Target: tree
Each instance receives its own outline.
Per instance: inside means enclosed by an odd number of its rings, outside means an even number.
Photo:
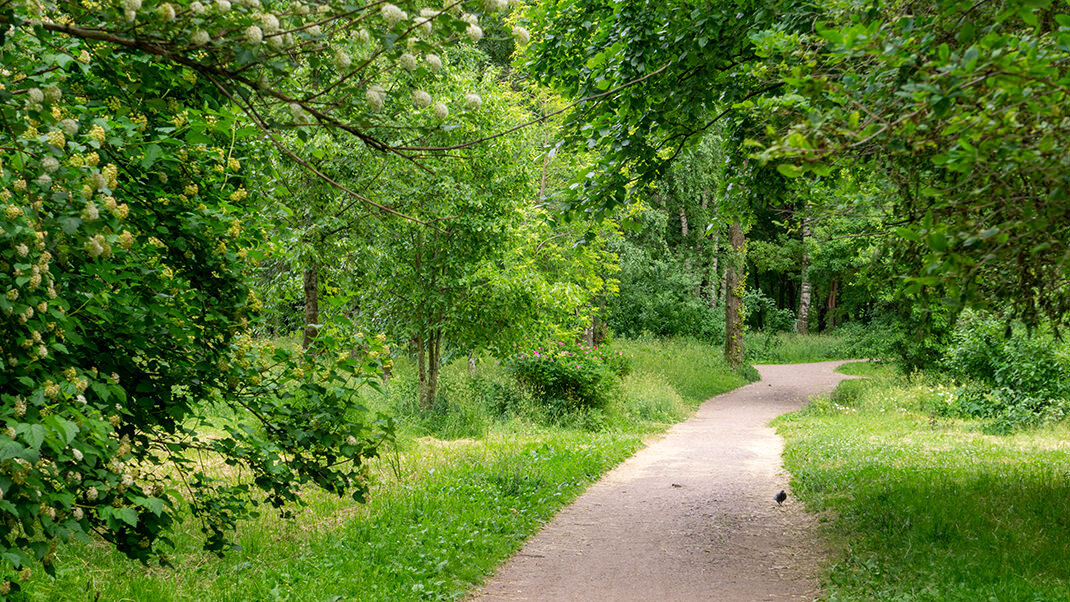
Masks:
[[[732,105],[760,95],[768,88],[749,74],[749,62],[756,58],[750,35],[773,25],[785,9],[793,8],[780,3],[746,0],[707,3],[700,6],[685,2],[614,2],[607,0],[553,0],[539,3],[529,9],[533,35],[524,66],[538,80],[570,98],[584,99],[580,106],[567,118],[566,142],[602,152],[599,168],[582,175],[575,184],[576,194],[572,204],[600,212],[622,204],[635,187],[651,185],[664,175],[667,165],[731,112]]]
[[[764,156],[793,158],[796,172],[814,170],[827,173],[829,160],[871,159],[899,189],[894,213],[908,222],[900,225],[898,250],[906,291],[944,299],[953,306],[1011,303],[1015,314],[1032,323],[1044,318],[1064,321],[1070,309],[1067,280],[1070,273],[1067,147],[1060,143],[1070,126],[1064,115],[1070,81],[1070,14],[1049,0],[998,3],[948,2],[904,5],[862,2],[830,5],[811,34],[772,33],[761,41],[761,53],[780,69],[792,100],[781,103],[778,110],[795,117],[793,128],[778,134]]]
[[[388,420],[375,424],[354,406],[358,384],[378,378],[383,341],[358,336],[346,325],[323,329],[307,355],[257,345],[246,335],[261,303],[250,293],[247,263],[262,235],[244,219],[253,209],[242,169],[241,140],[257,136],[342,190],[286,146],[277,129],[288,128],[300,139],[317,127],[344,133],[374,151],[416,160],[434,152],[419,145],[419,136],[438,127],[451,108],[478,108],[480,97],[434,99],[411,84],[439,69],[438,46],[482,37],[477,15],[461,13],[459,3],[421,13],[416,5],[281,2],[264,7],[259,0],[167,3],[144,7],[140,0],[111,5],[31,1],[0,6],[0,225],[0,337],[3,343],[0,397],[6,436],[0,436],[0,518],[7,527],[0,570],[9,576],[39,560],[49,572],[57,542],[96,532],[135,559],[166,561],[164,545],[184,499],[205,530],[208,549],[225,549],[225,532],[263,502],[279,507],[300,500],[298,484],[309,483],[361,499],[366,486],[352,468],[373,455],[391,428]],[[191,426],[211,400],[236,408],[238,417],[222,438],[203,438]],[[224,478],[193,460],[193,449],[247,469],[242,480]],[[425,110],[399,127],[393,116],[412,103]],[[348,189],[359,202],[387,213],[392,209]],[[366,351],[334,361],[338,348]],[[4,593],[19,588],[16,581],[0,584]]]

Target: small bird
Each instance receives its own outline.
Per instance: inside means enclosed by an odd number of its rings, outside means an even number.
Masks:
[[[781,490],[773,499],[780,505],[787,499],[787,495],[785,491]]]

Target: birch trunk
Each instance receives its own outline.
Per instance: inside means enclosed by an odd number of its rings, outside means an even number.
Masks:
[[[811,232],[808,220],[804,220],[803,233],[803,239],[804,249],[802,261],[802,280],[800,288],[800,295],[795,332],[801,334],[808,334],[808,328],[810,309],[812,297],[812,288],[808,271],[810,258],[808,253],[807,246],[811,236]]]

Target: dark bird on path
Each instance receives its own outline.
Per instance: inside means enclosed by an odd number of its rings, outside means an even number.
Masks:
[[[781,490],[773,499],[780,505],[787,499],[787,495],[785,491]]]

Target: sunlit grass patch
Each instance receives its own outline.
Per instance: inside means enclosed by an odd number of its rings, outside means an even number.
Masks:
[[[1008,436],[985,435],[978,421],[935,417],[930,408],[952,392],[952,388],[924,375],[908,379],[865,367],[846,371],[867,371],[878,378],[846,381],[830,395],[813,401],[806,409],[778,420],[779,431],[787,440],[784,462],[793,475],[793,490],[812,510],[832,512],[828,532],[843,548],[826,569],[824,584],[827,600],[1069,600],[1070,594],[1070,447],[1067,443],[1070,430],[1065,423]]]

